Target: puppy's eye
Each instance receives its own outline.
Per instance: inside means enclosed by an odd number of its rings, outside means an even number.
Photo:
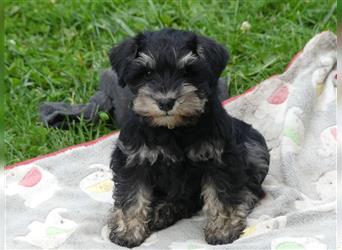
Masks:
[[[144,75],[145,77],[149,77],[151,74],[152,73],[151,70],[147,70]]]

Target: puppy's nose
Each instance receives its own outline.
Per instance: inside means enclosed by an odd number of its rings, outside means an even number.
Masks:
[[[158,101],[158,103],[160,110],[165,111],[165,112],[170,111],[173,107],[175,103],[175,99],[171,98],[166,98],[168,99],[162,99]]]

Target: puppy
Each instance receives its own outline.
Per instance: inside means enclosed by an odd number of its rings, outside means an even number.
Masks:
[[[204,230],[205,240],[210,244],[223,244],[230,243],[239,238],[246,225],[246,217],[259,199],[264,195],[261,185],[268,171],[269,161],[269,153],[263,136],[249,125],[228,115],[218,100],[217,82],[228,61],[227,49],[210,39],[191,32],[169,29],[164,29],[156,32],[146,32],[124,41],[110,52],[110,61],[119,78],[119,84],[123,87],[127,85],[133,94],[130,110],[122,129],[111,160],[111,167],[115,184],[113,196],[115,202],[109,223],[111,241],[121,246],[132,247],[140,245],[152,231],[163,229],[173,224],[179,219],[190,217],[203,208],[207,221]]]

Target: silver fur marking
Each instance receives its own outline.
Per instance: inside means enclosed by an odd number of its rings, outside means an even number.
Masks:
[[[133,149],[126,146],[124,146],[122,142],[118,140],[117,145],[120,149],[127,157],[126,166],[128,166],[133,163],[133,162],[137,164],[141,164],[146,160],[152,165],[156,162],[159,156],[162,156],[164,160],[169,160],[175,163],[177,159],[174,155],[170,154],[164,147],[158,146],[151,148],[144,144],[137,149]]]
[[[145,54],[147,53],[140,52],[138,57],[135,60],[135,62],[142,64],[142,65],[147,66],[151,68],[154,68],[156,63],[156,62],[153,56],[151,55]]]
[[[198,59],[196,55],[191,52],[190,52],[184,56],[177,62],[177,66],[180,68],[182,68],[186,65],[188,65],[193,63]]]
[[[204,51],[203,47],[199,47],[197,50],[198,55],[202,58],[205,59]]]
[[[246,220],[247,216],[257,200],[257,199],[251,192],[246,190],[240,193],[242,198],[243,198],[244,202],[239,205],[232,206],[224,205],[219,199],[215,187],[209,183],[205,183],[202,188],[202,196],[204,201],[204,205],[203,210],[207,217],[207,223],[204,230],[205,234],[206,241],[211,244],[218,244],[229,243],[237,239],[240,235],[246,226]]]
[[[109,222],[109,227],[112,231],[110,237],[114,242],[117,240],[124,240],[135,244],[136,245],[140,244],[149,234],[148,225],[149,220],[152,209],[150,206],[151,200],[151,193],[142,187],[141,186],[139,190],[136,194],[132,199],[135,199],[131,202],[134,204],[130,206],[128,210],[123,210],[120,208],[115,208],[111,215]]]

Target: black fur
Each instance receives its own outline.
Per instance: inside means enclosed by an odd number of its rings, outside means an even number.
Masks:
[[[137,204],[139,189],[151,195],[148,202],[148,221],[144,233],[139,239],[130,235],[120,236],[117,231],[118,226],[114,220],[110,238],[113,242],[130,247],[138,245],[148,236],[150,231],[162,229],[185,217],[190,217],[202,208],[201,190],[205,184],[210,183],[215,189],[220,203],[227,207],[235,207],[246,203],[246,192],[256,197],[248,208],[248,213],[257,200],[263,197],[261,185],[267,173],[269,161],[269,155],[265,141],[261,134],[249,125],[230,116],[223,108],[217,97],[216,84],[228,61],[228,54],[225,48],[211,39],[189,32],[169,29],[154,32],[147,32],[126,40],[112,50],[110,56],[112,67],[118,73],[121,86],[127,85],[137,97],[141,87],[148,86],[155,92],[165,93],[178,90],[184,82],[192,84],[197,89],[195,93],[199,100],[206,100],[202,112],[196,111],[167,127],[151,121],[155,118],[139,114],[132,107],[119,136],[119,144],[113,152],[111,166],[114,176],[115,187],[113,196],[115,200],[115,210],[122,209],[124,216],[124,224],[131,219],[124,213]],[[240,228],[228,236],[222,236],[217,232],[206,232],[206,240],[212,244],[223,244],[235,240],[244,228]],[[154,58],[153,67],[135,62],[142,52]],[[195,59],[183,67],[176,66],[180,58],[190,52]],[[252,145],[259,150],[257,154],[253,154],[253,148],[247,146]],[[226,235],[230,232],[220,232]]]

